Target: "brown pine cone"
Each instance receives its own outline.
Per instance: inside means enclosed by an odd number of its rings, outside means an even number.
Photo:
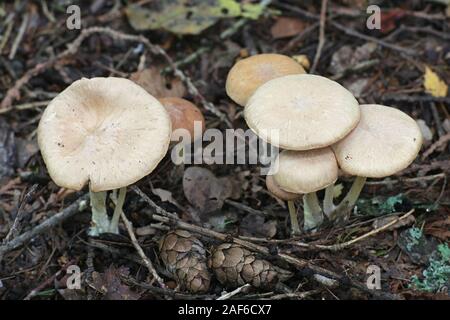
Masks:
[[[181,290],[186,290],[193,293],[203,293],[209,291],[211,276],[206,261],[206,252],[202,243],[189,232],[182,230],[175,230],[169,232],[160,240],[159,244],[160,256],[166,268],[177,280]]]
[[[235,288],[248,283],[257,288],[271,289],[278,283],[278,274],[273,265],[268,261],[261,259],[257,259],[252,252],[235,244],[225,243],[214,248],[208,262],[209,267],[213,270],[219,282],[223,285],[229,288]]]

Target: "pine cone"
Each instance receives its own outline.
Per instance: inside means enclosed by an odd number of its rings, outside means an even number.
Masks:
[[[206,263],[206,252],[202,243],[189,232],[182,230],[175,230],[169,232],[161,239],[159,244],[160,256],[166,268],[177,280],[181,290],[186,290],[193,293],[203,293],[209,291],[211,276]]]
[[[273,265],[268,261],[261,259],[257,259],[250,251],[235,244],[225,243],[218,246],[213,250],[208,262],[209,266],[214,272],[219,282],[229,288],[235,288],[248,283],[257,288],[262,288],[269,289],[273,288],[278,281],[278,274]]]

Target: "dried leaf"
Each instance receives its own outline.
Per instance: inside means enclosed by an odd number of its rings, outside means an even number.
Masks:
[[[166,77],[162,76],[159,69],[155,67],[153,67],[146,69],[133,73],[130,77],[130,79],[142,87],[148,92],[157,98],[164,97],[182,97],[186,94],[186,89],[183,83],[178,78],[174,78]]]
[[[116,267],[112,265],[103,273],[93,272],[92,276],[93,278],[93,283],[92,283],[96,290],[104,294],[104,300],[135,300],[139,299],[140,295],[138,293],[131,291],[130,287],[123,284],[120,277],[129,275],[129,270],[125,267],[116,268]]]
[[[128,5],[125,11],[132,27],[137,30],[149,30],[164,29],[177,34],[198,34],[215,23],[222,18],[244,17],[250,19],[256,19],[261,15],[263,8],[260,4],[241,4],[235,0],[173,0],[156,2],[149,8],[144,8],[137,4]]]
[[[198,210],[202,213],[208,213],[220,209],[223,205],[225,199],[229,198],[232,194],[232,185],[228,178],[216,178],[214,174],[208,169],[197,167],[190,167],[184,172],[183,183],[183,187],[184,193],[188,201]]]
[[[290,37],[297,35],[306,28],[306,24],[304,22],[296,18],[288,17],[279,17],[275,23],[271,28],[271,33],[273,38],[278,39]]]
[[[409,226],[410,226],[415,223],[415,217],[411,215],[405,219],[401,220],[386,229],[391,231],[402,227]],[[373,222],[373,226],[374,228],[378,228],[382,227],[398,218],[399,217],[395,217],[392,216],[390,217],[379,218]]]
[[[447,97],[448,87],[444,81],[440,79],[438,75],[434,72],[427,66],[425,67],[424,82],[425,91],[435,97]]]
[[[277,229],[277,223],[275,220],[265,221],[265,217],[260,214],[249,214],[243,218],[240,225],[240,230],[243,236],[259,237],[268,238],[272,238],[276,235]]]

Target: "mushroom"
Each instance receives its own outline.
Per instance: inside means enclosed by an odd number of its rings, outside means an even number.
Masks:
[[[199,108],[188,100],[176,97],[167,97],[158,99],[166,109],[169,114],[172,124],[172,132],[171,141],[178,141],[179,136],[175,130],[187,130],[191,138],[191,142],[201,138],[205,129],[205,120],[202,113]]]
[[[92,212],[92,226],[89,232],[93,237],[106,232],[118,233],[118,221],[126,193],[126,187],[151,173],[166,154],[170,142],[171,126],[170,117],[160,102],[135,83],[126,79],[110,77],[102,78],[83,79],[76,81],[54,98],[44,111],[38,127],[38,143],[50,176],[58,186],[79,191],[88,183],[90,192]],[[115,195],[116,205],[112,221],[108,217],[106,207],[107,190],[119,190],[119,195]]]
[[[314,75],[302,74],[300,75],[289,75],[271,80],[259,87],[249,100],[244,110],[244,116],[249,127],[262,139],[281,148],[291,150],[308,150],[326,147],[344,138],[358,123],[360,116],[359,104],[350,92],[336,82],[320,76]],[[278,131],[278,141],[272,141],[272,136],[267,133]]]
[[[229,71],[226,82],[226,91],[229,97],[238,104],[242,106],[245,106],[248,100],[258,87],[272,79],[288,75],[306,73],[303,67],[293,59],[287,56],[279,54],[258,54],[238,61]]]
[[[339,165],[344,172],[357,176],[349,191],[342,201],[330,214],[331,219],[346,219],[354,206],[365,183],[367,177],[374,178],[383,178],[394,174],[408,167],[415,159],[422,145],[422,135],[419,127],[414,119],[398,109],[381,105],[370,104],[361,106],[361,119],[357,127],[346,137],[332,146],[334,152]]]
[[[336,181],[338,176],[338,166],[335,157],[331,148],[330,147],[306,151],[295,151],[285,150],[279,154],[273,166],[273,174],[274,182],[283,190],[292,193],[299,194],[303,194],[304,212],[304,230],[314,230],[323,222],[323,213],[319,203],[316,191],[322,190]]]
[[[179,143],[173,146],[171,153],[173,163],[177,165],[182,165],[181,170],[184,170],[184,161],[185,155],[189,155],[191,151],[186,152],[186,148],[191,148],[191,143],[202,139],[205,128],[205,120],[202,113],[199,108],[189,101],[178,97],[166,97],[158,99],[166,109],[171,119],[172,127],[171,141],[174,143],[179,141]]]
[[[298,223],[297,214],[294,203],[294,200],[298,199],[301,195],[299,194],[288,192],[280,188],[275,181],[272,175],[266,175],[266,186],[269,192],[275,197],[284,201],[287,201],[290,218],[292,229],[292,235],[296,235],[300,234],[300,228]]]

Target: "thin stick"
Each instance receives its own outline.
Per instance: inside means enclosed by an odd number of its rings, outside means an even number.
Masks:
[[[92,27],[83,30],[79,36],[63,51],[54,57],[43,63],[39,63],[34,67],[26,72],[21,78],[17,80],[13,87],[8,90],[0,105],[0,109],[9,108],[14,100],[20,98],[20,90],[29,80],[52,66],[61,59],[76,53],[85,39],[94,34],[102,33],[108,35],[116,40],[130,41],[143,43],[152,53],[163,56],[174,72],[174,75],[184,82],[189,92],[200,100],[205,109],[217,116],[220,120],[224,122],[230,127],[232,127],[231,123],[224,113],[223,113],[214,105],[205,98],[194,85],[192,80],[187,76],[177,67],[172,59],[163,48],[150,42],[145,36],[122,33],[106,27]]]
[[[349,241],[340,244],[330,245],[332,246],[320,245],[316,245],[317,249],[336,251],[346,248],[357,242],[367,238],[371,236],[381,232],[387,229],[391,226],[408,217],[416,210],[412,209],[404,215],[395,219],[394,220],[379,228],[373,230],[363,235]]]
[[[17,51],[18,47],[22,40],[28,24],[29,19],[29,15],[27,12],[23,17],[22,23],[20,27],[17,35],[13,43],[12,48],[8,57],[11,60],[13,60]]]
[[[127,218],[122,210],[121,211],[120,215],[124,223],[128,233],[131,239],[132,243],[139,255],[141,257],[150,273],[153,277],[158,283],[161,288],[166,288],[166,287],[163,280],[158,274],[149,258],[146,256],[142,248],[139,244],[133,230],[132,224]]]
[[[43,233],[56,226],[77,213],[87,205],[88,194],[82,196],[74,202],[69,206],[58,213],[47,219],[43,222],[31,230],[24,233],[16,237],[10,241],[0,247],[0,261],[1,263],[4,254],[19,247],[28,241],[32,239],[38,235]]]
[[[326,19],[327,5],[328,1],[326,0],[322,0],[321,7],[319,30],[319,38],[317,50],[314,59],[313,64],[310,70],[310,73],[314,73],[315,70],[320,59],[320,58],[325,41],[325,27]]]
[[[250,284],[246,284],[234,290],[223,295],[216,299],[217,300],[226,300],[240,293],[244,290],[252,286]]]

